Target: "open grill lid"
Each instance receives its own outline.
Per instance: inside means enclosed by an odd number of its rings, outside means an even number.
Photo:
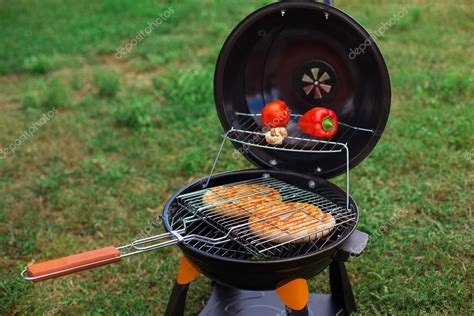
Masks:
[[[220,121],[226,132],[226,137],[232,140],[234,145],[246,158],[259,167],[289,170],[329,179],[345,172],[347,157],[350,162],[349,168],[353,168],[370,153],[383,133],[389,115],[391,91],[388,72],[381,53],[366,31],[353,19],[336,8],[316,2],[296,1],[268,5],[252,13],[233,30],[221,50],[217,63],[214,82],[215,102]],[[265,143],[259,114],[266,103],[278,99],[285,101],[291,110],[292,118],[287,127],[289,135],[282,146],[270,146]],[[322,142],[300,132],[297,122],[299,117],[314,106],[324,106],[335,111],[341,124],[336,135],[332,139]]]

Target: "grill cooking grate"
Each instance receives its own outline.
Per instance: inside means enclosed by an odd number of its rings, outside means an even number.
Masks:
[[[370,129],[356,127],[340,122],[338,131],[333,138],[325,140],[314,138],[304,133],[298,126],[297,122],[301,115],[297,114],[291,114],[292,119],[287,127],[289,136],[285,137],[282,145],[271,145],[266,142],[265,137],[265,130],[261,122],[261,115],[248,113],[236,112],[236,120],[233,125],[240,128],[232,128],[223,136],[234,142],[243,144],[249,146],[285,151],[295,152],[318,153],[337,153],[346,150],[346,145],[357,132],[375,133]]]
[[[173,214],[171,222],[173,230],[177,231],[185,229],[185,242],[193,247],[213,254],[237,259],[286,258],[297,256],[320,250],[331,245],[339,239],[345,231],[354,226],[357,218],[356,213],[345,207],[345,199],[332,193],[328,190],[320,194],[302,189],[295,186],[273,178],[268,177],[224,185],[223,187],[230,187],[237,184],[259,184],[276,190],[280,193],[283,202],[299,202],[312,204],[318,206],[323,212],[331,214],[336,221],[336,225],[326,237],[316,238],[317,234],[325,229],[315,230],[298,238],[277,242],[277,238],[282,237],[282,233],[268,233],[264,236],[258,236],[249,229],[249,218],[243,215],[248,211],[246,198],[256,194],[267,194],[265,187],[259,187],[259,191],[239,196],[228,197],[224,196],[215,204],[205,204],[202,197],[210,189],[205,189],[181,195],[177,199],[178,204]],[[215,210],[215,207],[222,204],[233,209],[233,214],[243,216],[235,216],[223,215]],[[300,208],[296,208],[275,213],[265,219],[273,218],[283,214],[290,215],[298,211],[305,211]],[[276,204],[272,200],[259,204],[259,209],[269,209]],[[302,231],[296,229],[292,234]],[[242,200],[237,206],[238,200]],[[305,231],[309,227],[304,227]]]

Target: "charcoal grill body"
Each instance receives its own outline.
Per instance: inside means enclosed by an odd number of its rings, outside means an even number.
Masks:
[[[349,228],[344,230],[336,243],[319,251],[286,259],[253,261],[250,254],[248,260],[240,260],[214,255],[206,251],[199,250],[185,243],[178,244],[185,256],[195,264],[204,275],[221,284],[232,287],[249,290],[273,290],[283,282],[298,278],[308,279],[316,275],[329,265],[340,247],[355,229],[358,217]],[[211,186],[228,184],[260,177],[265,174],[269,174],[273,178],[279,179],[309,191],[308,183],[313,180],[315,184],[314,190],[324,190],[326,196],[332,197],[335,202],[344,205],[346,196],[342,189],[326,180],[307,176],[301,174],[288,171],[262,170],[240,170],[214,175],[209,184]],[[171,220],[173,207],[176,203],[176,199],[179,195],[201,189],[207,178],[202,178],[180,189],[174,196],[169,199],[164,208],[163,215],[163,222],[166,230],[172,231]],[[357,206],[351,198],[350,203],[352,211],[357,215]]]

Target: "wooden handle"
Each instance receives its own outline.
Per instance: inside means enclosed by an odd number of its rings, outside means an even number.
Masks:
[[[36,264],[29,264],[27,267],[27,272],[33,282],[37,282],[46,280],[96,267],[101,266],[120,261],[120,252],[113,246],[103,248],[81,253]]]

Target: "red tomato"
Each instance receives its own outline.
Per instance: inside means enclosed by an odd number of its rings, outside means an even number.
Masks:
[[[274,100],[269,103],[265,106],[261,112],[261,119],[264,126],[268,128],[285,127],[288,123],[290,119],[290,113],[288,107],[284,101],[278,100]]]

